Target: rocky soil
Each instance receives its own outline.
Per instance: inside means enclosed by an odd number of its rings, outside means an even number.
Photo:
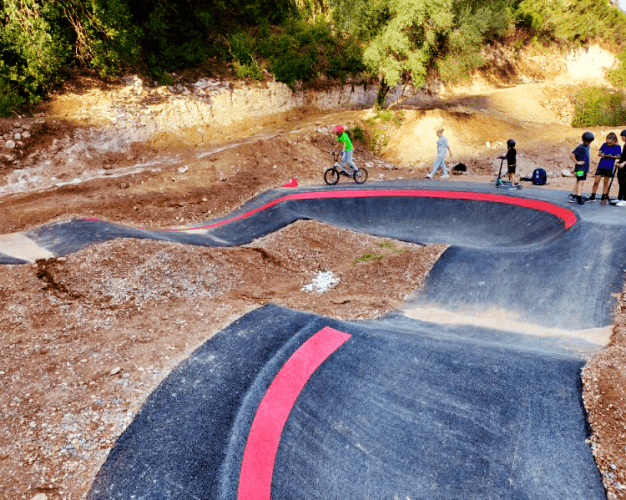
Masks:
[[[320,184],[333,142],[330,130],[335,123],[358,125],[379,136],[373,154],[366,143],[357,142],[355,160],[368,168],[370,185],[385,180],[424,179],[434,154],[435,128],[444,125],[454,154],[451,163],[464,162],[469,171],[448,181],[491,182],[509,136],[517,139],[522,176],[540,164],[550,172],[550,188],[571,190],[568,156],[582,133],[565,125],[571,113],[568,96],[582,82],[570,79],[548,82],[530,69],[507,86],[493,87],[493,75],[468,88],[443,89],[439,96],[406,99],[395,120],[385,122],[368,107],[369,89],[345,88],[315,95],[284,93],[279,87],[257,87],[253,92],[207,76],[165,90],[133,78],[115,87],[80,78],[34,114],[0,122],[0,234],[24,231],[44,223],[82,216],[99,217],[120,223],[158,227],[186,225],[227,214],[252,197],[296,177],[301,185]],[[149,241],[118,240],[86,249],[73,255],[20,266],[0,267],[0,499],[82,499],[105,456],[154,388],[188,354],[243,313],[270,302],[343,319],[374,317],[393,309],[419,287],[444,246],[423,247],[353,233],[314,222],[302,222],[240,248],[202,249]],[[589,440],[610,498],[626,498],[626,403],[622,389],[626,380],[626,294],[617,299],[615,331],[610,345],[588,362],[582,374],[585,402],[592,432]],[[598,148],[609,128],[595,128]],[[264,105],[279,109],[271,115],[261,113]],[[564,61],[560,76],[576,61]],[[321,282],[330,288],[320,294]]]

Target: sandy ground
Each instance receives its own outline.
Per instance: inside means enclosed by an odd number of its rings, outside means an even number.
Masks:
[[[445,246],[422,247],[358,234],[313,222],[299,222],[279,232],[240,248],[210,249],[139,240],[117,240],[89,248],[70,256],[18,266],[0,266],[0,498],[12,499],[82,499],[110,449],[152,391],[183,358],[239,316],[268,302],[344,319],[376,317],[399,306],[408,294],[418,289]],[[0,234],[13,233],[74,216],[95,216],[121,223],[159,227],[189,224],[229,213],[252,197],[296,177],[301,185],[320,185],[333,140],[324,128],[341,120],[364,124],[369,112],[358,111],[321,115],[299,111],[267,127],[262,138],[238,134],[225,149],[211,145],[185,149],[134,146],[127,154],[108,154],[76,166],[66,162],[53,162],[45,173],[55,181],[43,186],[0,193]],[[626,403],[622,389],[626,382],[626,297],[622,293],[616,312],[616,326],[609,346],[589,361],[583,371],[584,399],[593,433],[589,440],[610,498],[626,498]],[[527,163],[551,166],[550,188],[571,190],[573,179],[559,175],[581,132],[562,125],[533,124],[544,132],[538,136],[525,124],[527,146],[519,149]],[[453,162],[466,162],[470,171],[447,181],[491,182],[501,147],[493,140],[485,117],[483,137],[463,114],[446,114],[452,140],[472,133],[480,147],[453,147]],[[425,178],[431,154],[403,156],[390,147],[375,155],[357,142],[355,160],[369,168],[369,185],[382,180]],[[17,173],[76,131],[73,125],[50,119],[19,151],[22,164],[0,163],[0,185],[6,185]],[[407,109],[404,126],[423,134],[441,122],[441,108],[431,115]],[[321,272],[332,272],[339,284],[324,293],[302,291]],[[57,186],[80,175],[94,179]],[[601,138],[609,130],[594,130]],[[389,131],[390,141],[400,131]],[[509,132],[498,133],[505,142]],[[420,118],[434,118],[424,125]],[[106,174],[96,174],[104,165]]]

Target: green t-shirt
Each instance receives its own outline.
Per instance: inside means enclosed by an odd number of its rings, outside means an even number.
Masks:
[[[337,139],[339,143],[345,143],[345,151],[349,151],[353,149],[353,146],[351,141],[347,133],[343,132]]]

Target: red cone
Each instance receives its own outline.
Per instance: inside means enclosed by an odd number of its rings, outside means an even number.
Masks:
[[[297,179],[293,177],[292,176],[290,182],[282,185],[282,187],[297,187],[298,185]]]

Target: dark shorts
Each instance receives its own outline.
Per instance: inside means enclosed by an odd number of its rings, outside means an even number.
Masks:
[[[612,169],[602,169],[598,168],[595,173],[595,176],[610,177],[612,176]]]
[[[516,171],[516,166],[515,164],[513,165],[508,165],[508,174],[514,174]]]
[[[587,172],[586,172],[582,170],[578,170],[574,172],[577,179],[577,181],[585,181],[587,177]]]

